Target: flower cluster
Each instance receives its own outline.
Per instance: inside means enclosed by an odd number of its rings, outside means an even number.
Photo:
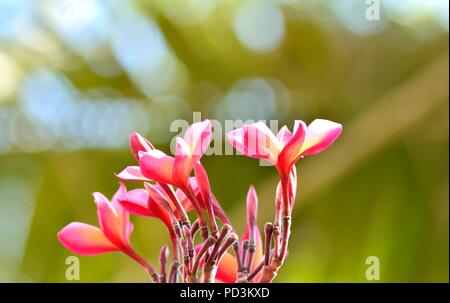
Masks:
[[[286,259],[291,226],[291,215],[296,195],[297,177],[295,163],[302,157],[319,153],[332,145],[342,131],[342,125],[326,120],[317,119],[307,126],[300,120],[295,121],[292,133],[285,125],[275,136],[262,121],[246,125],[227,134],[227,138],[236,150],[247,156],[268,161],[277,169],[280,179],[276,193],[275,221],[265,224],[263,239],[257,223],[258,198],[254,187],[250,186],[247,196],[247,220],[244,234],[239,237],[217,199],[212,192],[207,173],[200,161],[211,141],[212,135],[211,123],[207,120],[192,124],[186,131],[183,137],[176,137],[176,150],[174,158],[157,149],[147,140],[136,133],[130,134],[130,151],[139,165],[127,167],[116,176],[123,181],[143,183],[142,188],[127,190],[123,182],[110,201],[101,193],[93,193],[97,209],[99,227],[77,222],[70,223],[58,233],[59,240],[69,250],[80,255],[95,255],[108,252],[119,251],[133,259],[145,269],[151,279],[156,283],[195,282],[271,282]],[[164,245],[161,250],[158,271],[134,250],[130,241],[133,226],[129,214],[157,218],[166,226],[170,240],[171,260],[169,260],[169,247]],[[195,213],[195,220],[191,222],[188,213]]]

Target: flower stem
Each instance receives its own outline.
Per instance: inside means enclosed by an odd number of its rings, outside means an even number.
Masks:
[[[205,218],[204,213],[203,213],[198,200],[195,195],[190,185],[187,185],[184,189],[182,188],[183,191],[188,198],[191,202],[198,216],[199,222],[199,226],[202,238],[205,240],[208,238],[208,229]]]
[[[176,209],[179,214],[182,225],[186,225],[186,226],[190,227],[190,222],[188,217],[184,209],[179,200],[175,194],[173,190],[169,185],[160,183],[161,187],[173,203]]]
[[[159,278],[158,274],[154,271],[153,267],[143,258],[134,251],[134,250],[130,248],[123,252],[126,254],[134,260],[144,268],[153,282],[158,283],[159,283]]]
[[[196,277],[199,265],[201,260],[207,251],[211,246],[215,244],[216,240],[212,237],[209,237],[204,243],[200,251],[196,257],[191,274],[189,275],[188,282],[192,283],[197,282],[197,277]]]

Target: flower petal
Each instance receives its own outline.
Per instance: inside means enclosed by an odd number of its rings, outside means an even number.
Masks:
[[[331,146],[334,142],[340,135],[343,129],[341,124],[333,122],[328,120],[321,119],[317,119],[308,125],[306,137],[303,145],[301,149],[301,156],[311,155],[319,153]]]
[[[172,184],[173,182],[172,174],[174,163],[174,158],[167,155],[161,151],[156,149],[148,152],[143,153],[140,158],[139,163],[140,169],[143,175],[148,179],[167,184]]]
[[[193,168],[203,155],[207,149],[211,141],[212,133],[211,128],[211,124],[209,120],[206,120],[202,122],[193,123],[186,131],[183,138],[179,137],[176,138],[176,153],[173,174],[174,179],[177,179],[180,184],[186,185],[189,177]]]
[[[127,243],[124,238],[124,226],[122,221],[118,214],[112,205],[106,197],[102,194],[98,192],[93,193],[95,202],[97,206],[98,222],[99,220],[100,227],[103,233],[109,241],[110,241],[115,245],[121,248],[125,248]]]
[[[120,179],[124,181],[150,181],[150,180],[142,175],[141,171],[139,166],[128,166],[118,174],[115,175]]]
[[[279,156],[279,161],[277,165],[282,171],[282,172],[287,174],[289,167],[293,165],[298,159],[299,154],[305,139],[306,133],[307,128],[304,122],[300,120],[296,120],[294,124],[294,130],[292,135],[289,140],[283,148]]]
[[[88,224],[76,222],[72,222],[63,228],[57,235],[60,242],[69,250],[79,255],[90,256],[112,251],[116,251],[120,250],[108,240],[99,228]]]
[[[152,214],[148,208],[148,202],[149,196],[148,192],[144,189],[134,189],[129,191],[123,196],[119,200],[120,204],[129,212],[133,214],[144,216],[149,216]]]
[[[291,133],[287,126],[283,126],[279,131],[277,135],[277,139],[279,146],[280,150],[281,149],[288,143],[292,136],[292,131]]]
[[[146,182],[147,183],[144,183],[146,189],[149,194],[149,199],[150,197],[149,204],[151,199],[152,200],[162,207],[165,211],[171,215],[173,214],[173,209],[166,198],[166,197],[162,192],[159,186],[154,185]]]
[[[142,151],[146,152],[154,149],[153,145],[146,139],[139,134],[135,132],[133,132],[129,137],[129,144],[131,152],[136,160],[139,161],[139,152]]]
[[[241,128],[232,131],[227,134],[227,137],[232,146],[241,153],[249,157],[267,160],[273,164],[277,163],[278,156],[279,152],[277,139],[276,138],[268,127],[263,122],[259,122],[248,125],[245,125]]]
[[[209,198],[211,194],[211,190],[209,181],[207,173],[203,165],[199,162],[198,161],[194,168],[195,176],[197,183],[201,193],[202,193],[204,199],[208,199]]]
[[[211,141],[212,133],[211,124],[209,120],[205,120],[201,122],[196,122],[189,126],[184,135],[184,139],[188,145],[191,153],[192,157],[193,166],[197,163],[206,151]]]
[[[119,188],[113,196],[111,200],[111,204],[115,211],[121,223],[122,229],[123,239],[128,242],[129,242],[129,236],[131,233],[132,228],[133,228],[129,218],[129,212],[125,210],[119,202],[119,199],[123,197],[127,192],[127,190],[125,186],[122,182],[119,182]]]
[[[111,203],[114,208],[118,214],[121,213],[123,213],[123,209],[119,203],[119,199],[124,196],[127,192],[126,186],[121,182],[119,182],[119,188],[113,196],[111,200]]]
[[[189,145],[183,138],[177,136],[176,141],[176,154],[173,169],[172,176],[175,181],[176,179],[176,183],[181,184],[184,186],[188,183],[188,180],[193,167],[194,163],[192,163],[192,157]]]
[[[233,283],[236,281],[237,275],[237,263],[235,257],[231,254],[227,252],[223,256],[218,265],[218,266],[216,274],[216,280],[226,283]]]

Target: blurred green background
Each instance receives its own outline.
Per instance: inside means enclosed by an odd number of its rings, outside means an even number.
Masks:
[[[211,119],[276,120],[291,127],[295,118],[310,122],[315,118],[325,118],[344,124],[343,136],[325,153],[304,159],[298,164],[299,184],[288,262],[279,272],[276,282],[365,282],[366,257],[377,256],[380,261],[382,282],[448,282],[449,271],[448,100],[448,0],[411,1],[310,1],[290,0],[268,1],[205,0],[139,1],[111,0],[0,0],[0,282],[65,282],[66,258],[72,254],[57,241],[56,234],[67,222],[76,221],[98,224],[91,192],[100,191],[110,197],[117,188],[117,179],[112,175],[134,162],[127,148],[128,134],[134,130],[146,135],[155,145],[168,152],[171,138],[170,125],[176,118],[191,121],[194,110]],[[274,168],[258,166],[258,161],[240,156],[210,156],[203,159],[210,176],[213,190],[239,232],[243,230],[246,190],[254,183],[260,197],[259,226],[273,217],[276,174]],[[146,281],[145,273],[128,258],[116,253],[92,257],[80,257],[81,282],[123,282]],[[135,227],[132,239],[138,250],[156,266],[159,248],[168,240],[163,225],[155,219],[132,217]]]

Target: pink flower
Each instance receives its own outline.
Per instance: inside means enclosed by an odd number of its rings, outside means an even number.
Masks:
[[[280,172],[286,176],[291,168],[300,157],[319,153],[331,146],[342,132],[342,125],[331,121],[320,119],[316,119],[306,127],[305,123],[300,120],[296,120],[294,124],[294,128],[292,133],[285,125],[275,136],[267,126],[261,122],[254,123],[232,131],[227,134],[228,139],[234,148],[241,153],[247,156],[255,158],[264,159],[275,165]]]
[[[174,185],[180,188],[186,188],[189,184],[189,177],[194,167],[203,155],[210,144],[212,132],[210,122],[207,120],[192,124],[186,131],[183,138],[179,137],[176,138],[176,151],[175,158],[167,155],[161,151],[155,149],[145,152],[140,152],[139,159],[139,165],[142,175],[147,178],[161,183]]]
[[[177,259],[177,234],[180,230],[175,230],[175,228],[179,229],[178,220],[180,218],[175,215],[176,210],[174,206],[170,204],[159,185],[153,185],[149,183],[145,183],[145,189],[134,189],[129,191],[120,197],[118,200],[122,207],[131,214],[142,216],[158,218],[163,222],[169,232],[175,259]]]
[[[146,139],[139,134],[135,132],[133,132],[129,137],[129,143],[130,149],[134,157],[138,162],[139,160],[139,152],[142,151],[149,151],[155,149],[151,143]]]
[[[79,255],[90,256],[113,251],[119,251],[131,257],[147,270],[154,280],[154,272],[150,265],[133,250],[130,241],[130,236],[134,227],[129,220],[129,214],[118,202],[121,197],[126,194],[126,187],[122,183],[110,202],[103,194],[97,192],[93,194],[97,208],[98,220],[100,228],[85,223],[73,222],[64,227],[57,235],[60,242],[69,250]]]

